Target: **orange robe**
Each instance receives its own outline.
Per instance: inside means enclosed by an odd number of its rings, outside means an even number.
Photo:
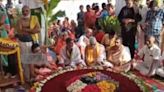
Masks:
[[[95,64],[96,61],[100,54],[100,52],[99,43],[98,45],[97,43],[95,48],[89,45],[87,46],[85,50],[85,54],[86,64],[90,66],[91,65]]]

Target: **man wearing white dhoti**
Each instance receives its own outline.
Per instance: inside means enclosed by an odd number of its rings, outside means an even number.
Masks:
[[[146,45],[139,51],[138,56],[141,58],[143,58],[143,62],[135,62],[133,63],[133,67],[141,73],[141,74],[149,76],[153,76],[155,73],[159,65],[159,61],[161,53],[161,51],[159,47],[155,44],[155,38],[153,36],[149,36],[146,41]]]
[[[74,66],[72,67],[80,65],[85,65],[84,61],[81,59],[81,54],[79,49],[77,45],[76,46],[71,38],[67,38],[66,41],[66,46],[64,46],[61,50],[60,57],[61,57],[59,61],[59,64],[61,64],[65,66]]]
[[[44,6],[44,2],[41,0],[20,0],[20,2],[24,5],[29,6],[29,7],[31,10],[31,15],[34,15],[38,17],[36,18],[38,18],[41,29],[41,31],[39,35],[39,42],[40,44],[44,44],[45,40],[45,21],[44,10],[45,12]]]

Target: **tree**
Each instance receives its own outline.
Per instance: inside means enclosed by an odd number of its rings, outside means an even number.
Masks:
[[[60,17],[65,16],[65,11],[59,11],[56,13],[54,15],[52,11],[56,8],[60,1],[61,0],[53,0],[47,1],[49,0],[43,0],[45,4],[46,11],[45,16],[46,14],[46,33],[45,42],[46,40],[45,44],[48,44],[48,29],[49,23],[57,19],[57,17]]]

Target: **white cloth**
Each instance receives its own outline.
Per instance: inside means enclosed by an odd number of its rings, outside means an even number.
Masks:
[[[66,50],[66,46],[64,46],[61,50],[61,54],[60,52],[61,59],[60,64],[68,65],[72,66],[76,66],[77,64],[82,63],[84,65],[86,65],[82,59],[81,58],[81,54],[79,49],[77,45],[74,44],[72,50],[71,58],[70,59],[68,58]]]
[[[151,65],[154,60],[159,60],[160,58],[161,52],[160,48],[156,45],[153,45],[150,49],[145,45],[139,52],[138,54],[141,58],[144,57],[144,62],[143,62],[149,69]]]
[[[89,44],[89,39],[85,36],[87,35],[82,35],[79,39],[77,43],[78,46],[80,46],[81,50],[82,57],[84,60],[85,56],[85,49],[88,44]]]
[[[160,60],[164,60],[164,52],[163,52],[161,57]]]
[[[22,13],[23,4],[19,4],[15,5],[15,8],[18,10],[19,14],[23,14]]]
[[[46,32],[45,29],[46,31],[46,27],[45,23],[46,23],[44,14],[41,14],[41,26],[40,39],[40,44],[43,45],[44,45],[45,41],[45,36],[46,38],[45,34]]]
[[[84,35],[82,35],[79,39],[77,43],[79,46],[85,49],[85,48],[88,44],[86,43],[89,43],[89,39]]]
[[[143,62],[139,62],[135,64],[134,63],[134,68],[138,70],[138,72],[139,70],[141,74],[146,75],[150,72],[150,70],[151,66],[155,59],[156,60],[158,61],[155,63],[154,64],[152,67],[151,75],[154,75],[156,70],[157,69],[159,64],[158,60],[160,59],[161,52],[160,48],[156,45],[154,45],[149,49],[146,45],[140,50],[138,55],[141,57],[139,58],[143,58],[144,56],[144,61]]]
[[[116,15],[120,15],[119,14],[121,10],[126,4],[125,5],[125,0],[115,0],[115,11]]]
[[[106,60],[106,56],[105,47],[101,44],[98,43],[100,50],[99,56],[96,61],[99,63],[104,62],[102,61]]]
[[[130,68],[130,66],[128,65],[126,65],[126,63],[130,62],[131,58],[130,51],[128,47],[124,46],[123,50],[119,59],[120,61],[124,61],[125,64],[127,67],[126,71],[127,69],[127,72]],[[105,66],[113,68],[115,66],[113,64],[108,61],[104,61],[104,66]]]
[[[44,6],[44,3],[40,1],[42,0],[21,0],[22,4],[25,5],[29,6],[31,10],[32,9],[39,8]]]
[[[160,67],[156,70],[156,74],[164,78],[164,66]],[[164,61],[164,51],[163,53],[160,60],[163,64]]]
[[[21,54],[21,58],[25,55],[27,54],[31,54],[32,53],[31,50],[32,42],[19,42]],[[28,81],[30,80],[30,69],[28,64],[22,64],[24,72],[25,79]],[[26,61],[27,61],[27,60],[26,59]],[[23,61],[22,60],[22,62],[23,62]]]
[[[130,49],[128,47],[124,46],[124,50],[123,48],[121,59],[122,57],[122,62],[123,60],[125,64],[126,63],[130,62],[131,58]]]
[[[160,67],[162,68],[158,68],[156,71],[156,74],[164,78],[164,67]]]

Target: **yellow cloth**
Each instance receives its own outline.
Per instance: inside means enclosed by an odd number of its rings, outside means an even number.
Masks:
[[[101,42],[101,44],[102,44],[107,48],[109,48],[115,45],[115,40],[117,36],[115,35],[113,38],[109,39],[109,35],[107,34],[105,34]]]
[[[100,54],[100,50],[99,43],[98,45],[97,43],[95,48],[90,45],[87,46],[85,50],[85,54],[87,66],[88,64],[89,66],[93,64],[94,64],[94,63],[99,56]]]
[[[37,16],[31,16],[30,25],[30,29],[34,29],[35,27],[39,22]],[[31,35],[34,42],[39,40],[39,36],[37,32],[36,34],[33,34]]]

